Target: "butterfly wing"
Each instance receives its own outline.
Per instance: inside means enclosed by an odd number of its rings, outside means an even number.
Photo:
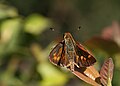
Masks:
[[[81,44],[77,43],[76,44],[76,54],[77,54],[75,58],[75,63],[79,64],[78,65],[78,66],[83,67],[87,67],[93,65],[96,61],[96,60],[93,56],[93,55],[89,53],[90,52],[86,50]]]
[[[64,47],[65,43],[63,40],[62,42],[58,43],[55,47],[50,53],[49,58],[52,63],[59,66],[67,66],[69,63],[68,58],[65,57],[65,45]]]

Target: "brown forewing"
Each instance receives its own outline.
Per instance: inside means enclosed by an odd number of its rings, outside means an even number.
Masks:
[[[93,65],[96,61],[96,60],[93,56],[93,55],[88,52],[81,44],[77,43],[76,42],[76,46],[75,50],[77,55],[76,54],[75,62],[79,65],[77,66],[83,67],[87,67]]]
[[[58,43],[55,47],[50,53],[49,58],[52,63],[59,66],[67,66],[69,63],[68,58],[65,57],[65,45],[64,47],[65,43],[63,40],[62,42]]]

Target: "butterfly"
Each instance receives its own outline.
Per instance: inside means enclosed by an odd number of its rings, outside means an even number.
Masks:
[[[63,40],[56,45],[50,53],[49,58],[50,62],[51,62],[56,65],[58,66],[65,67],[66,67],[72,71],[76,70],[75,69],[75,65],[77,68],[84,67],[88,67],[92,65],[96,62],[96,60],[92,54],[87,50],[84,48],[84,46],[74,40],[72,36],[69,32],[65,33],[64,34]]]

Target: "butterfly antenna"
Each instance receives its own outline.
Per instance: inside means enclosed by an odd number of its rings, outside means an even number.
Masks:
[[[54,28],[50,28],[51,31],[55,31],[55,29]]]
[[[49,28],[51,31],[57,34],[61,34],[60,30],[59,32],[58,29],[55,29],[51,27],[52,28]]]
[[[81,26],[80,26],[76,29],[79,30],[81,29]]]

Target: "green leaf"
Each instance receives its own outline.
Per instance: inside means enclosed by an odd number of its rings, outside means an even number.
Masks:
[[[47,27],[51,24],[49,19],[43,16],[37,14],[33,14],[29,16],[26,20],[25,27],[25,31],[35,35],[42,33],[46,28],[47,30]]]
[[[0,4],[0,19],[2,19],[10,17],[14,17],[18,16],[18,14],[17,10],[13,7],[2,4]]]
[[[42,86],[62,86],[66,83],[68,78],[66,77],[68,76],[58,70],[54,67],[51,65],[47,63],[43,63],[39,65],[38,68],[39,73],[42,75],[43,79],[41,83],[39,84]]]

